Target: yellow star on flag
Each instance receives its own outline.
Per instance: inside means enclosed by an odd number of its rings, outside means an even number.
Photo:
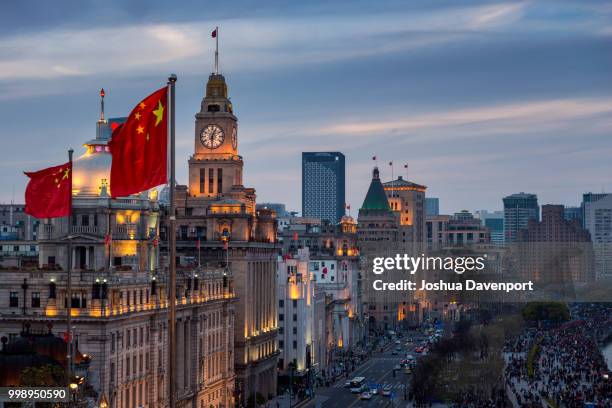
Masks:
[[[147,105],[143,102],[141,102],[139,106],[140,106],[141,109],[144,109],[146,106]]]
[[[137,133],[142,134],[144,133],[144,127],[142,126],[138,126],[137,131]]]
[[[155,125],[156,127],[163,119],[164,108],[161,103],[161,99],[159,102],[158,100],[158,105],[157,109],[152,113],[156,116],[156,120]]]
[[[141,117],[141,116],[140,112],[136,112],[135,117],[138,121]]]

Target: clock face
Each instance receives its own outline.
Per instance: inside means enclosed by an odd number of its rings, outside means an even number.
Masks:
[[[219,147],[223,143],[224,139],[224,135],[223,131],[219,126],[215,125],[208,125],[206,128],[202,129],[200,136],[201,143],[206,147],[210,149],[215,149]]]
[[[235,127],[233,128],[232,137],[232,145],[234,150],[238,149],[237,148],[237,131]]]

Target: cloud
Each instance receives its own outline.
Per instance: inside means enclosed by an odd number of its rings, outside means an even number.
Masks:
[[[517,2],[519,3],[503,4],[490,6],[482,8],[480,13],[474,17],[469,26],[474,29],[479,29],[495,27],[502,25],[506,25],[518,21],[523,16],[527,3],[525,2]]]
[[[221,64],[243,70],[334,61],[416,48],[434,46],[468,38],[476,31],[496,29],[514,23],[522,15],[527,3],[443,9],[437,11],[368,15],[321,16],[232,19],[221,21]],[[141,74],[173,65],[190,72],[201,71],[205,53],[210,53],[214,44],[210,37],[210,28],[216,23],[203,21],[191,22],[181,22],[123,25],[85,28],[59,28],[47,31],[8,36],[0,39],[0,81],[23,79],[47,79],[104,74],[109,75],[128,72]]]
[[[505,104],[472,108],[451,110],[413,115],[404,115],[399,112],[395,112],[387,117],[374,121],[344,121],[319,128],[316,133],[323,135],[333,135],[354,138],[363,137],[367,138],[373,134],[388,134],[391,138],[395,134],[403,138],[403,132],[416,132],[424,130],[439,128],[456,128],[457,126],[486,124],[487,128],[503,125],[502,129],[516,132],[515,126],[525,126],[534,131],[536,126],[550,127],[550,125],[561,126],[568,122],[604,114],[612,114],[612,98],[576,98],[574,99],[558,99]]]

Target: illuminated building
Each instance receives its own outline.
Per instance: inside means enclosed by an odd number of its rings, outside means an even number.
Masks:
[[[311,275],[308,270],[309,264],[309,252],[307,248],[299,249],[295,256],[285,255],[279,259],[277,273],[278,297],[278,332],[280,356],[279,361],[279,368],[285,372],[292,369],[299,376],[307,374],[309,370],[314,369],[319,371],[326,368],[326,342],[325,293],[317,289]]]
[[[420,185],[406,180],[400,175],[397,179],[389,182],[383,183],[384,189],[391,209],[398,220],[399,224],[400,242],[411,242],[412,246],[405,246],[416,253],[422,252],[422,245],[425,241],[425,196],[426,186]]]
[[[400,232],[398,216],[392,210],[384,187],[381,182],[378,168],[374,168],[372,180],[363,203],[359,211],[357,223],[357,229],[358,245],[361,257],[360,268],[362,286],[363,313],[368,322],[370,329],[385,330],[396,328],[398,321],[398,305],[405,301],[405,297],[383,291],[374,291],[372,283],[376,276],[372,273],[373,257],[393,257],[400,251]],[[392,281],[391,277],[385,275],[385,280]]]
[[[235,398],[238,405],[245,404],[259,394],[265,398],[276,393],[276,376],[278,352],[277,339],[276,263],[277,259],[275,213],[269,208],[257,209],[255,189],[243,186],[243,158],[238,153],[238,121],[228,94],[228,88],[223,75],[214,73],[209,76],[204,97],[195,116],[194,151],[188,161],[189,181],[187,185],[178,185],[175,196],[177,213],[177,255],[183,265],[205,265],[226,267],[232,271],[235,291],[239,301],[235,305],[235,329],[233,337],[235,353],[232,358],[236,374]]]
[[[308,270],[311,281],[315,283],[316,292],[324,294],[326,299],[325,317],[326,321],[325,361],[329,360],[334,350],[340,348],[347,350],[356,345],[362,340],[364,334],[361,307],[362,309],[359,273],[359,252],[357,246],[357,224],[350,216],[343,216],[338,224],[323,222],[316,218],[292,217],[288,225],[280,232],[279,239],[282,244],[282,255],[294,258],[304,249],[309,249]],[[319,362],[320,370],[327,363]],[[323,357],[320,350],[316,358]]]
[[[0,335],[13,340],[28,323],[34,333],[46,332],[48,323],[53,323],[55,331],[65,331],[68,306],[70,300],[74,339],[78,344],[78,349],[92,358],[86,371],[87,383],[92,386],[91,406],[106,402],[113,408],[167,407],[167,305],[166,268],[159,252],[160,207],[154,191],[111,200],[109,178],[111,159],[107,145],[115,119],[106,120],[101,113],[95,138],[85,144],[85,153],[73,162],[73,216],[41,221],[38,234],[38,266],[1,270],[0,295],[9,301],[0,304]],[[215,267],[179,268],[177,275],[177,397],[177,407],[210,406],[232,406],[235,380],[233,367],[234,309],[235,300],[231,271]],[[72,298],[67,300],[68,248],[72,248]]]

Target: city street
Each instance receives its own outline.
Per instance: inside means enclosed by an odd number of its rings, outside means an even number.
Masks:
[[[399,355],[393,355],[392,351],[395,346],[394,343],[391,347],[387,347],[383,353],[378,353],[369,358],[365,363],[353,372],[349,374],[349,378],[342,378],[330,387],[321,387],[316,389],[316,398],[303,407],[322,408],[345,408],[405,406],[404,399],[404,388],[410,383],[410,374],[404,374],[400,369],[393,377],[393,367],[399,364],[405,357],[407,353],[405,346]],[[346,381],[359,376],[365,377],[367,386],[374,384],[381,386],[378,395],[373,395],[371,400],[360,400],[359,394],[351,393],[349,389],[344,387]],[[391,385],[393,393],[391,397],[381,395],[380,391],[383,385]]]

